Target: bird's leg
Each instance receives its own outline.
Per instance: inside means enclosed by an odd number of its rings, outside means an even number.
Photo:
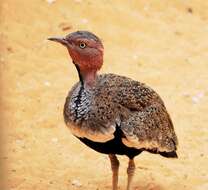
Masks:
[[[118,177],[119,165],[119,161],[116,156],[117,155],[111,154],[109,154],[110,162],[111,160],[112,175],[112,190],[117,190],[118,188]]]
[[[128,179],[127,186],[127,190],[130,190],[133,178],[135,169],[135,164],[133,159],[129,159],[129,161],[127,171]]]

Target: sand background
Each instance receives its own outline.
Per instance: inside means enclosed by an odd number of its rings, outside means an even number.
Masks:
[[[107,190],[111,189],[111,171],[107,155],[103,155],[91,150],[73,137],[65,126],[62,114],[63,106],[67,92],[78,79],[76,71],[64,47],[46,40],[47,37],[66,34],[79,29],[90,30],[102,38],[105,48],[105,63],[100,73],[115,73],[127,76],[146,83],[158,92],[164,100],[175,125],[175,129],[179,139],[178,160],[167,159],[160,156],[147,153],[142,154],[135,159],[137,166],[133,190],[208,190],[208,132],[207,128],[208,116],[208,1],[200,0],[191,0],[187,1],[175,0],[160,1],[154,0],[124,1],[62,0],[51,1],[41,0],[0,0],[0,50],[1,116],[1,190]],[[128,159],[124,157],[118,157],[121,161],[119,189],[124,190],[126,183],[126,168]]]

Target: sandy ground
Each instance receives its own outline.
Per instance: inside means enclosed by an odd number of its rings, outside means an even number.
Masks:
[[[101,73],[111,72],[128,76],[136,80],[142,81],[153,87],[163,98],[172,117],[179,140],[180,145],[178,151],[179,159],[175,160],[163,158],[157,155],[144,153],[136,158],[137,170],[134,183],[134,190],[208,190],[208,125],[208,10],[208,1],[200,0],[183,1],[179,0],[157,1],[153,0],[125,1],[59,0],[49,4],[46,0],[1,0],[0,23],[1,33],[0,41],[1,101],[1,140],[2,149],[1,160],[1,190],[104,190],[111,190],[111,171],[107,155],[102,155],[91,150],[77,140],[64,125],[62,114],[63,106],[67,92],[78,79],[77,74],[65,49],[60,45],[44,40],[49,36],[66,34],[79,29],[89,30],[101,37],[105,46],[105,63]],[[124,190],[126,183],[126,169],[128,158],[119,156],[121,163],[119,189]]]

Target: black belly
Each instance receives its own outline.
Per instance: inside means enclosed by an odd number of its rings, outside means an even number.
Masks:
[[[122,139],[123,134],[121,130],[117,127],[115,132],[114,135],[115,136],[114,139],[111,140],[103,143],[97,142],[92,141],[86,138],[79,138],[80,141],[94,150],[101,153],[108,154],[112,154],[125,155],[132,159],[134,157],[139,154],[143,151],[143,149],[139,149],[133,148],[128,147],[123,144],[121,139]]]
[[[89,147],[98,152],[106,154],[112,154],[125,155],[129,157],[131,159],[138,155],[139,154],[143,151],[147,151],[154,154],[159,154],[164,157],[169,158],[176,158],[178,157],[176,151],[168,152],[160,152],[156,149],[152,149],[150,150],[143,148],[139,149],[128,147],[122,143],[122,138],[126,138],[125,137],[123,133],[119,127],[116,127],[116,131],[114,133],[114,139],[111,140],[103,143],[97,142],[92,141],[86,138],[79,138],[79,140]]]

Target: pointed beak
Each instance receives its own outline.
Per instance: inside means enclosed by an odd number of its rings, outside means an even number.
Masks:
[[[48,38],[48,40],[53,41],[60,43],[61,43],[61,44],[66,46],[68,43],[68,41],[64,38],[66,37],[52,37]]]

